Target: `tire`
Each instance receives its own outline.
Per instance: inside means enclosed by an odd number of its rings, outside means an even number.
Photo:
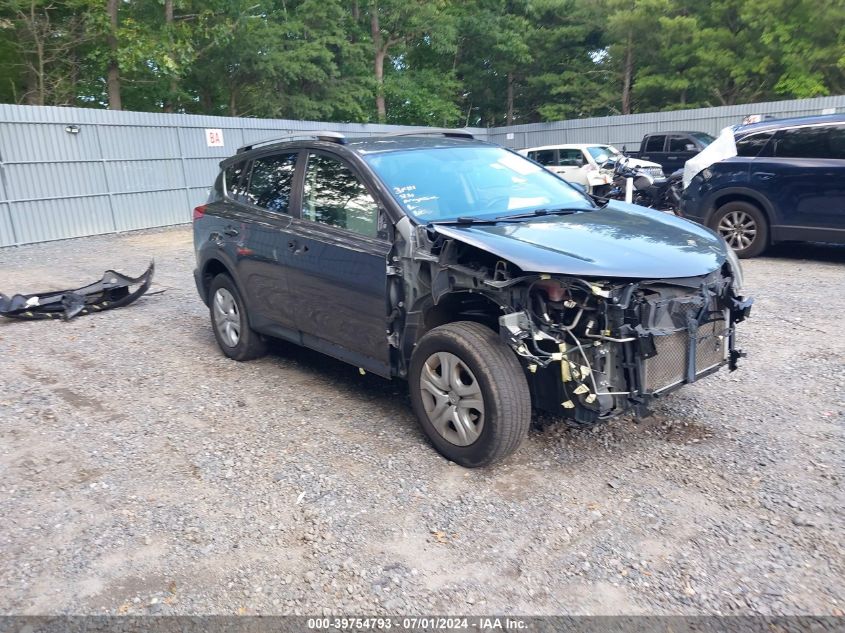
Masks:
[[[709,226],[723,237],[739,258],[749,258],[758,256],[767,248],[769,229],[767,219],[761,210],[753,204],[742,201],[733,201],[725,204],[718,209],[709,222]]]
[[[467,468],[486,466],[505,458],[517,449],[526,435],[531,421],[531,399],[524,371],[513,351],[504,344],[493,330],[479,323],[462,321],[439,326],[425,334],[414,349],[409,372],[409,383],[412,405],[424,432],[437,450],[448,459]],[[445,372],[450,378],[443,378],[446,367],[453,369]],[[428,390],[422,385],[427,380]]]
[[[216,340],[222,352],[228,357],[238,361],[244,361],[257,358],[266,354],[266,342],[259,334],[250,328],[248,317],[244,302],[233,280],[228,275],[220,273],[212,280],[209,291],[209,309],[212,328]]]

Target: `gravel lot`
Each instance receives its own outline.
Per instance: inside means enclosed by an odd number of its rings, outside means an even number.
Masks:
[[[136,276],[154,256],[158,269],[152,295],[125,309],[61,322],[0,322],[0,612],[19,614],[444,613],[585,614],[839,614],[845,609],[845,498],[843,494],[845,357],[841,320],[845,310],[845,249],[815,245],[787,246],[746,264],[746,285],[757,300],[752,318],[741,326],[741,344],[750,354],[735,374],[725,371],[663,399],[655,415],[638,423],[623,419],[584,432],[557,424],[533,431],[521,450],[503,466],[472,472],[448,463],[427,445],[411,413],[404,383],[385,381],[317,354],[280,343],[265,359],[240,365],[219,354],[192,279],[193,255],[189,228],[177,228],[0,250],[0,290],[10,294],[84,285],[111,267]]]

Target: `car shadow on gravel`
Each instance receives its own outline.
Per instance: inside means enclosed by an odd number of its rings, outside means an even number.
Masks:
[[[368,372],[362,376],[354,366],[316,351],[281,340],[272,340],[269,345],[270,354],[278,360],[293,364],[299,369],[329,382],[338,387],[361,393],[362,399],[373,400],[383,400],[384,408],[394,408],[400,412],[404,406],[406,411],[410,411],[410,400],[405,382],[399,379],[389,380]]]
[[[841,263],[845,263],[845,245],[828,244],[818,243],[793,243],[787,242],[774,245],[764,253],[763,257],[767,258],[780,259],[812,260],[820,262]]]

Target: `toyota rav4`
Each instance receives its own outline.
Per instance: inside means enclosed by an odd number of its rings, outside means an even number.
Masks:
[[[679,218],[629,204],[592,198],[533,161],[507,149],[473,139],[464,131],[432,130],[412,134],[350,139],[328,132],[245,147],[223,162],[207,203],[194,210],[197,289],[209,308],[214,334],[224,354],[239,361],[261,356],[269,337],[285,339],[325,353],[380,376],[408,380],[412,405],[426,435],[445,457],[467,467],[488,465],[513,453],[527,433],[533,409],[548,411],[584,426],[626,413],[645,414],[651,400],[727,366],[733,370],[741,354],[735,344],[736,324],[747,316],[752,302],[739,295],[743,277],[736,255],[714,231]]]

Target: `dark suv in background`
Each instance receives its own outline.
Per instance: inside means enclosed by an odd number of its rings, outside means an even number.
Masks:
[[[727,366],[734,369],[741,352],[735,346],[735,324],[747,316],[751,302],[740,298],[741,272],[738,260],[722,239],[704,227],[664,213],[620,202],[593,199],[536,163],[512,151],[473,139],[466,131],[347,139],[323,132],[312,137],[253,145],[224,161],[207,203],[194,210],[197,288],[209,308],[213,331],[223,353],[239,361],[262,355],[267,337],[279,337],[317,350],[384,377],[408,380],[411,402],[424,432],[442,455],[467,467],[498,461],[516,449],[527,432],[533,407],[588,425],[629,412],[644,413],[651,400]]]
[[[684,217],[706,225],[720,233],[741,258],[760,255],[771,244],[783,241],[815,241],[845,243],[845,115],[831,115],[771,121],[739,127],[735,131],[737,156],[713,164],[696,175],[683,193],[681,210]]]

